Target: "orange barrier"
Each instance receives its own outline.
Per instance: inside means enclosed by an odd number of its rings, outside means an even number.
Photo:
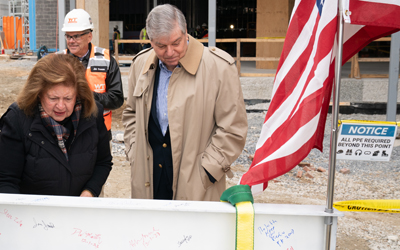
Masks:
[[[3,40],[3,45],[5,49],[16,49],[18,45],[18,41],[20,41],[20,48],[22,49],[25,41],[23,37],[23,18],[11,16],[4,16],[3,19],[3,29],[5,37],[4,42]],[[14,32],[14,19],[15,17],[16,35],[16,39],[15,41]]]

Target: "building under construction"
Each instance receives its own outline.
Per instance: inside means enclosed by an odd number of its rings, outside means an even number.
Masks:
[[[144,0],[140,1],[122,0],[38,0],[0,0],[0,28],[4,49],[19,49],[36,52],[43,46],[47,47],[48,51],[56,51],[65,47],[65,41],[61,32],[62,19],[69,10],[76,8],[82,8],[88,11],[91,16],[95,26],[93,42],[103,47],[111,46],[112,27],[117,23],[123,39],[138,39],[140,31],[145,25],[146,16],[155,5],[169,3],[174,5],[181,9],[187,19],[188,31],[193,36],[197,25],[208,24],[209,1],[193,0]],[[217,0],[216,5],[216,38],[284,38],[286,33],[294,0]],[[241,56],[279,57],[284,43],[253,43],[241,44]],[[376,42],[363,49],[360,53],[360,57],[388,57],[390,52],[390,42]],[[234,57],[236,53],[236,43],[218,43],[217,46],[225,50]],[[140,50],[139,44],[125,44],[122,53],[134,54]],[[276,68],[277,61],[256,63],[259,68]]]

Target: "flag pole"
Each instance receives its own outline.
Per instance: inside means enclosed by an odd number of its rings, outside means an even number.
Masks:
[[[338,0],[338,24],[337,41],[338,45],[337,50],[335,70],[335,81],[333,87],[332,123],[331,124],[330,150],[329,161],[329,171],[327,193],[327,205],[325,209],[325,213],[334,213],[333,207],[334,185],[335,176],[336,158],[337,145],[338,127],[339,102],[340,92],[341,73],[343,44],[343,38],[344,22],[342,14],[342,1]],[[325,250],[331,250],[331,236],[332,232],[333,216],[327,217],[325,223],[326,225],[326,241]]]

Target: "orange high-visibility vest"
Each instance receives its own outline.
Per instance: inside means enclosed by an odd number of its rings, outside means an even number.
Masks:
[[[109,68],[110,62],[110,55],[109,50],[92,45],[92,47],[88,63],[86,70],[86,78],[88,82],[90,88],[93,92],[100,93],[106,93],[106,75]],[[105,109],[103,115],[106,127],[108,131],[111,129],[112,115],[111,110]],[[67,49],[60,53],[67,54]]]

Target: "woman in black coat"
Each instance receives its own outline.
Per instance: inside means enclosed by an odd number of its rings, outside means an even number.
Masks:
[[[22,90],[18,96],[17,102],[12,104],[0,120],[0,193],[11,193],[80,196],[91,197],[99,195],[111,169],[112,159],[107,132],[104,122],[102,105],[96,103],[85,77],[85,70],[77,59],[70,55],[49,55],[38,61],[32,70]]]

